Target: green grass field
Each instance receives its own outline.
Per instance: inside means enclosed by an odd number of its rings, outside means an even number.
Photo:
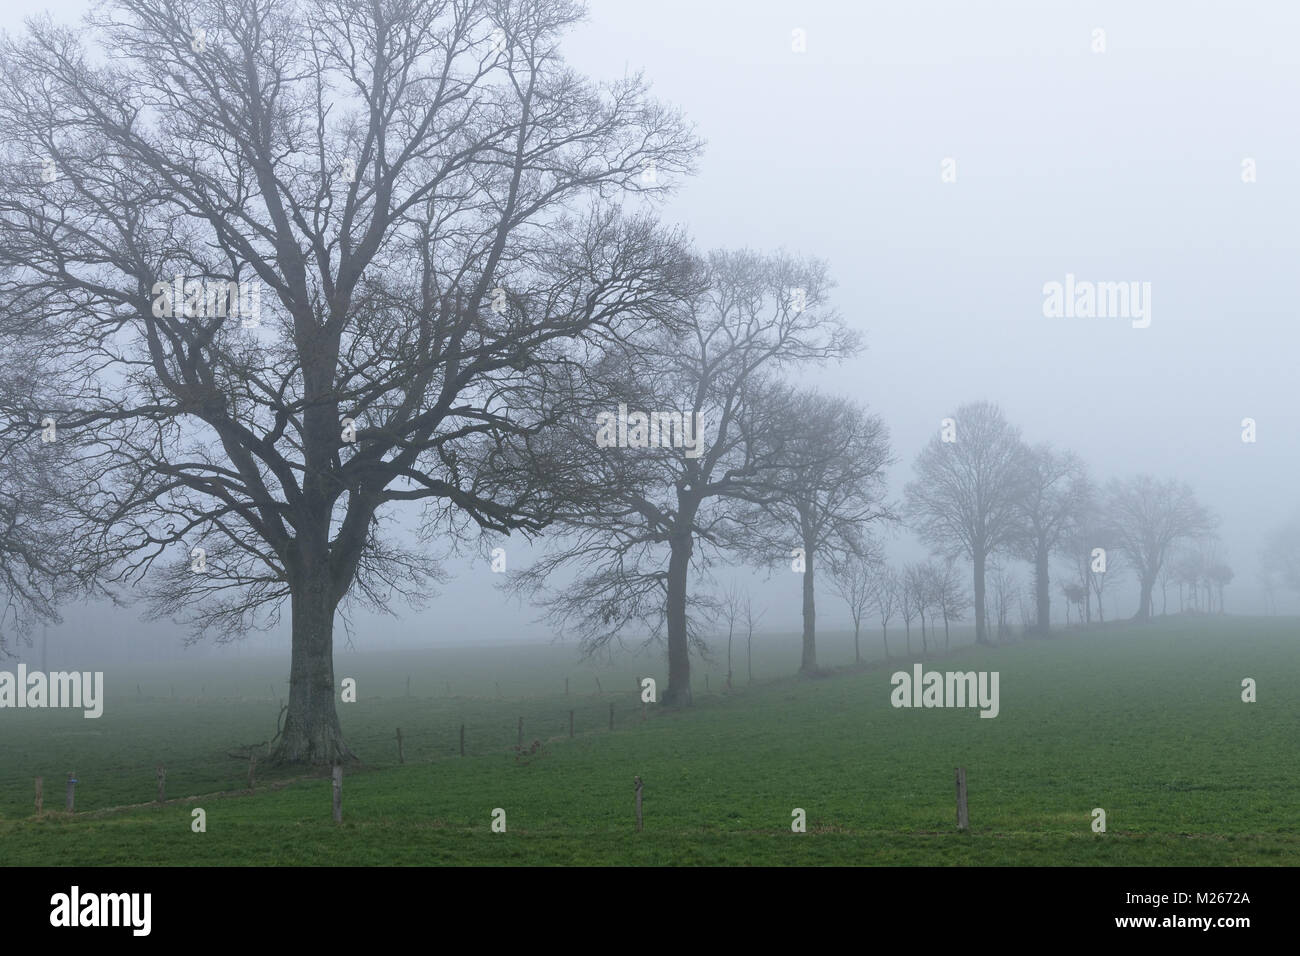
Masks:
[[[632,691],[637,673],[664,679],[658,657],[618,657],[599,668],[577,662],[572,647],[537,646],[338,656],[336,675],[358,679],[359,702],[339,705],[345,731],[363,762],[344,779],[344,824],[331,822],[331,785],[325,774],[259,772],[256,792],[247,792],[247,760],[228,755],[273,735],[288,657],[111,672],[104,717],[86,721],[78,711],[0,711],[0,863],[44,865],[551,864],[1293,865],[1300,861],[1299,751],[1300,623],[1294,619],[1220,618],[1162,620],[1145,627],[1124,626],[983,650],[965,646],[928,665],[937,670],[996,670],[1001,674],[1000,717],[982,720],[975,709],[892,709],[889,675],[914,659],[843,669],[819,680],[772,676],[797,665],[797,638],[756,643],[756,682],[722,694],[719,665],[696,677],[696,706],[680,711],[642,710]],[[955,831],[953,767],[969,768],[971,832]],[[851,660],[851,637],[831,632],[819,638],[825,661]],[[545,751],[523,762],[513,754],[519,716]],[[644,779],[645,833],[633,830],[633,776]],[[152,806],[158,763],[167,766],[168,803]],[[76,814],[63,814],[64,779],[77,772]],[[34,817],[33,777],[44,775],[46,815]],[[1241,702],[1243,677],[1258,680],[1258,703]],[[1108,833],[1090,831],[1092,808],[1106,809]],[[806,809],[807,834],[791,833],[791,812]],[[190,831],[195,806],[207,813],[207,833]],[[507,833],[491,832],[491,813],[506,810]],[[398,765],[395,728],[403,730],[406,763]],[[460,723],[467,725],[467,757],[457,755]],[[577,736],[568,739],[569,708],[574,709]],[[612,701],[617,728],[607,729]]]

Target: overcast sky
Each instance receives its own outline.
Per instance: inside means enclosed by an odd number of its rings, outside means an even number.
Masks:
[[[698,172],[663,209],[665,218],[686,225],[702,247],[783,248],[826,259],[838,281],[835,305],[868,342],[862,357],[812,376],[818,384],[865,400],[890,426],[899,460],[890,485],[898,497],[917,452],[956,405],[981,398],[997,402],[1031,441],[1047,440],[1080,453],[1099,480],[1142,472],[1187,480],[1223,520],[1222,535],[1238,577],[1227,591],[1227,610],[1263,611],[1256,555],[1264,534],[1298,506],[1296,296],[1300,158],[1295,106],[1300,100],[1300,4],[1187,2],[793,2],[697,0],[591,0],[589,19],[566,43],[570,62],[596,79],[644,69],[659,97],[681,108],[708,143]],[[425,612],[373,624],[361,617],[357,645],[542,637],[531,610],[503,602],[484,563],[467,557],[444,592]],[[1046,318],[1043,285],[1077,280],[1151,283],[1150,326],[1136,329],[1127,318]],[[138,634],[137,611],[69,612],[61,634]],[[777,574],[764,588],[770,624],[795,628],[799,611],[797,577]],[[828,592],[819,603],[819,626],[841,627],[848,619]],[[47,5],[17,0],[3,14],[8,29]],[[56,16],[77,16],[84,3],[54,0]],[[1241,420],[1257,420],[1258,442],[1242,443]],[[941,182],[941,163],[955,159],[956,182]],[[1242,182],[1243,159],[1254,160],[1258,182]],[[171,642],[174,630],[150,624],[152,638]],[[806,31],[806,53],[791,49],[795,29]],[[1104,30],[1105,53],[1094,52],[1096,29]],[[896,554],[916,556],[905,541]]]

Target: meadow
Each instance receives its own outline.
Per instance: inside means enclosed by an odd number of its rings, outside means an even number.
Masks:
[[[721,660],[696,669],[693,708],[642,707],[634,689],[639,675],[665,679],[658,654],[617,653],[601,663],[580,662],[572,646],[549,644],[337,655],[336,675],[357,680],[358,701],[338,706],[346,735],[361,761],[345,771],[342,825],[332,822],[329,771],[256,769],[255,789],[248,790],[249,753],[263,753],[286,693],[287,656],[110,670],[104,716],[88,721],[77,711],[0,711],[0,863],[11,865],[664,865],[1294,865],[1300,861],[1299,755],[1300,621],[1286,618],[1172,617],[1143,626],[1127,624],[990,648],[958,645],[927,669],[1000,672],[1000,714],[983,720],[975,709],[896,709],[890,705],[890,673],[909,669],[919,656],[882,660],[878,637],[864,635],[864,665],[852,666],[852,635],[831,631],[818,636],[826,677],[799,678],[797,635],[766,635],[755,641],[755,681],[749,683],[740,641],[733,689],[726,690]],[[958,765],[968,768],[971,828],[956,831],[953,771]],[[634,830],[633,777],[644,780],[644,833]],[[76,772],[76,812],[63,813],[64,779]],[[33,804],[34,777],[44,776],[45,813],[37,819]],[[166,767],[167,802],[154,801],[157,765]],[[522,758],[513,750],[522,716],[525,743],[541,749]],[[1258,681],[1258,702],[1242,702],[1241,681]],[[1093,808],[1106,810],[1107,833],[1091,832]],[[205,810],[207,832],[191,831],[191,810]],[[806,812],[807,833],[790,831],[795,807]],[[495,808],[506,812],[506,833],[490,829]],[[466,756],[460,757],[460,725],[466,727]],[[899,654],[903,637],[891,631],[891,648]]]

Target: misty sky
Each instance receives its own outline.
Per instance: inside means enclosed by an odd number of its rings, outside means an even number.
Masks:
[[[664,219],[686,225],[701,247],[782,248],[827,259],[838,284],[833,301],[869,346],[858,359],[807,376],[821,386],[864,400],[888,422],[899,463],[891,474],[891,494],[899,498],[917,452],[958,404],[982,398],[997,402],[1030,441],[1046,440],[1081,454],[1098,480],[1142,472],[1187,480],[1222,519],[1222,536],[1237,577],[1225,596],[1228,611],[1263,612],[1256,554],[1265,534],[1298,507],[1295,278],[1299,247],[1298,5],[1183,2],[767,2],[591,0],[589,22],[567,39],[569,61],[596,79],[644,69],[660,98],[681,108],[707,142],[699,170],[663,208]],[[484,561],[467,554],[437,601],[399,620],[358,618],[356,647],[544,637],[531,611],[502,600]],[[1042,286],[1069,273],[1081,280],[1151,282],[1151,327],[1136,330],[1126,318],[1044,318]],[[148,634],[166,643],[181,631],[137,622],[138,611],[69,610],[55,637]],[[769,626],[798,627],[799,578],[777,572],[763,588]],[[819,627],[844,627],[848,617],[828,588],[819,593]],[[6,29],[47,5],[20,0],[6,5]],[[1240,441],[1244,417],[1258,421],[1258,443]],[[76,16],[83,3],[54,0],[55,16]],[[922,553],[906,537],[892,547],[901,560]],[[956,160],[957,182],[941,183],[940,163]],[[1242,160],[1255,160],[1258,182],[1242,183]],[[796,27],[807,32],[807,53],[791,52]],[[1095,28],[1105,30],[1106,53],[1091,52]],[[1137,608],[1131,585],[1119,608],[1126,617]],[[527,560],[522,548],[511,548],[512,566]],[[1054,582],[1054,612],[1063,604]]]

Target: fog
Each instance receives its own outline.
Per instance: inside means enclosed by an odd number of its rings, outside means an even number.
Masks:
[[[1201,3],[988,3],[711,2],[591,0],[588,23],[566,40],[567,57],[579,71],[603,79],[643,69],[660,98],[680,108],[707,141],[698,171],[661,210],[664,219],[686,225],[700,247],[784,249],[824,258],[837,282],[836,307],[867,341],[858,358],[811,374],[817,385],[864,400],[889,424],[896,458],[889,489],[900,500],[917,452],[959,404],[982,399],[997,403],[1030,442],[1047,441],[1080,454],[1097,482],[1144,472],[1188,481],[1221,520],[1220,535],[1237,577],[1226,591],[1228,613],[1265,613],[1257,554],[1266,534],[1300,506],[1297,486],[1296,331],[1292,285],[1300,252],[1299,130],[1285,105],[1300,101],[1299,7],[1275,4],[1267,11]],[[451,578],[424,610],[353,618],[353,648],[552,639],[531,608],[503,598],[485,560],[469,551],[446,565]],[[139,621],[143,607],[64,607],[65,623],[50,628],[51,664],[82,647],[134,649],[152,658],[182,651],[183,628]],[[1079,281],[1150,283],[1150,325],[1142,329],[1127,318],[1045,317],[1043,286],[1069,276]],[[717,569],[762,589],[766,628],[798,631],[799,577]],[[821,630],[848,627],[848,614],[828,587],[818,603]],[[280,632],[250,638],[246,649],[287,649],[287,607]],[[887,548],[898,562],[925,551],[905,530]],[[22,0],[7,7],[7,28],[48,5]],[[1113,598],[1123,617],[1137,609],[1131,578]],[[529,551],[522,541],[506,545],[511,567],[527,565]],[[59,19],[77,16],[82,4],[57,0],[47,7]],[[1278,611],[1296,611],[1300,600],[1278,591]],[[1257,442],[1242,442],[1244,418],[1257,422]],[[807,52],[791,50],[795,29],[806,31]],[[1243,182],[1243,160],[1252,160],[1258,181]],[[942,164],[951,158],[956,181],[943,182]],[[1095,29],[1104,30],[1105,52],[1094,52]],[[1054,584],[1054,613],[1064,613]]]

